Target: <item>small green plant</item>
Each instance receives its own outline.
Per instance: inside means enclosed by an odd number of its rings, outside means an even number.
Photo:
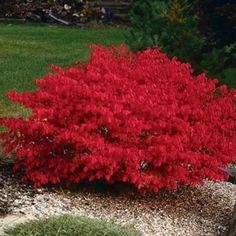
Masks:
[[[138,232],[121,227],[115,224],[102,221],[75,216],[63,215],[65,216],[54,217],[46,219],[34,220],[27,223],[16,225],[15,227],[5,230],[6,236],[136,236],[140,235]]]

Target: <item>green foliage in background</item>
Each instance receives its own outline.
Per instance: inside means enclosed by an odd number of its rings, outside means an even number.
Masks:
[[[207,38],[207,44],[210,51],[213,47],[220,48],[232,44],[236,42],[236,1],[234,0],[193,0],[191,2],[194,10],[194,14],[198,15],[199,19],[199,28],[202,34],[204,34]]]
[[[230,35],[234,33],[234,29],[236,29],[236,21],[232,16],[230,17],[225,13],[231,9],[224,5],[227,1],[210,0],[202,1],[196,0],[192,1],[188,0],[134,0],[132,6],[130,14],[131,20],[131,28],[125,33],[127,43],[133,51],[142,50],[148,47],[158,47],[165,52],[171,57],[176,56],[182,61],[192,63],[196,73],[205,72],[211,77],[217,77],[221,79],[221,83],[224,82],[230,87],[236,87],[236,78],[232,78],[232,73],[224,72],[224,70],[236,68],[236,40],[233,41]],[[216,26],[221,22],[225,35],[220,35]],[[213,10],[206,13],[205,8]],[[230,73],[231,77],[227,77]]]
[[[127,42],[131,49],[135,51],[144,49],[148,47],[155,47],[157,45],[171,57],[176,56],[183,61],[193,61],[193,59],[198,58],[199,50],[201,50],[204,44],[205,39],[200,34],[197,25],[197,17],[192,15],[187,14],[190,7],[187,0],[178,1],[180,0],[167,1],[163,0],[158,1],[154,0],[135,0],[131,12],[132,27],[127,35]]]

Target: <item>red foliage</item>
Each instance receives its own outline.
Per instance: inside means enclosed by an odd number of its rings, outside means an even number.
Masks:
[[[203,179],[220,180],[228,177],[223,170],[229,162],[235,162],[236,147],[235,143],[235,124],[236,114],[234,101],[236,94],[235,90],[228,91],[225,86],[216,88],[217,80],[208,80],[204,74],[193,76],[190,65],[181,63],[176,58],[170,59],[163,53],[156,49],[151,49],[133,54],[125,46],[104,48],[99,46],[93,46],[94,50],[89,61],[85,64],[80,63],[75,67],[70,67],[64,70],[53,66],[57,73],[47,75],[42,79],[36,81],[38,88],[35,92],[26,92],[22,94],[13,91],[8,94],[12,101],[19,102],[32,109],[32,115],[26,120],[15,118],[3,118],[2,123],[10,129],[2,137],[6,151],[15,151],[18,162],[16,168],[22,168],[26,171],[24,179],[32,181],[36,187],[42,185],[50,183],[56,184],[61,183],[66,184],[75,183],[85,180],[104,180],[108,183],[119,182],[130,182],[140,190],[151,191],[157,191],[165,186],[174,189],[181,184],[191,184],[202,183]]]

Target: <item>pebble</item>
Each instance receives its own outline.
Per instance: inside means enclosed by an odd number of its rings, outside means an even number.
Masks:
[[[9,214],[30,219],[55,215],[68,214],[79,215],[106,220],[111,220],[122,225],[133,227],[141,232],[143,236],[207,236],[217,236],[224,235],[228,228],[228,225],[236,198],[236,185],[228,182],[217,182],[205,181],[204,186],[186,187],[181,188],[173,192],[164,191],[146,196],[140,196],[139,194],[129,191],[119,192],[115,194],[110,191],[99,191],[79,190],[74,191],[42,188],[37,190],[33,190],[28,186],[19,185],[18,179],[13,176],[5,176],[1,172],[0,177],[1,182],[0,187],[0,213],[2,212],[2,220]],[[3,212],[1,208],[6,207]]]

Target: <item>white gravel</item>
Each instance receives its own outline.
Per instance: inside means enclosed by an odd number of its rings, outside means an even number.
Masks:
[[[226,182],[215,183],[206,181],[204,186],[190,187],[185,187],[174,192],[163,191],[149,196],[143,197],[131,191],[124,190],[124,192],[116,193],[109,191],[92,192],[81,190],[74,191],[64,190],[58,190],[50,191],[46,189],[41,189],[30,192],[18,189],[20,185],[14,191],[19,191],[19,195],[12,201],[9,207],[11,214],[21,216],[25,215],[27,219],[46,216],[66,214],[76,214],[94,218],[112,220],[123,225],[131,226],[142,232],[143,236],[169,236],[173,235],[178,236],[210,236],[223,235],[227,230],[228,223],[232,213],[233,206],[236,200],[236,185]]]

